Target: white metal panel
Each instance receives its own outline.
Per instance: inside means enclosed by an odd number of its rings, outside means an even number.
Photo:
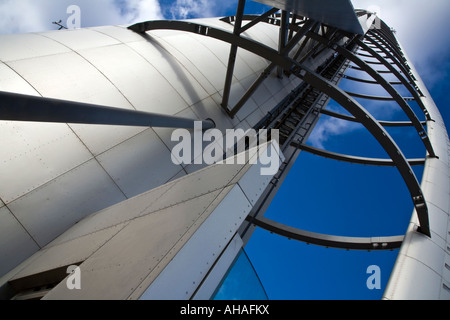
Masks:
[[[144,215],[160,210],[161,208],[154,209],[154,206],[160,197],[173,187],[173,184],[167,184],[135,197],[132,200],[132,206],[133,210],[130,210],[130,203],[126,201],[121,202],[113,206],[100,211],[85,218],[72,227],[62,235],[50,243],[47,247],[55,246],[74,239],[88,235],[110,227],[116,226]],[[173,205],[178,202],[176,198],[173,198],[171,203],[167,206]]]
[[[112,207],[105,209],[86,218],[79,222],[63,235],[48,245],[52,246],[93,232],[137,218],[137,217],[170,207],[178,203],[184,202],[194,198],[201,194],[205,194],[222,188],[230,183],[231,179],[237,175],[242,169],[243,165],[220,165],[215,168],[209,167],[201,172],[197,172],[193,174],[151,190],[137,196],[132,199],[132,206],[133,210],[130,210],[130,201],[122,202]],[[195,186],[195,188],[188,188],[185,186]]]
[[[447,222],[449,218],[448,214],[439,208],[437,207],[432,203],[428,203],[429,218],[430,222],[430,227],[431,231],[441,238],[444,242],[447,236]],[[442,243],[441,245],[440,243],[441,247],[445,247]],[[435,239],[434,236],[433,239]]]
[[[6,273],[30,256],[35,252],[39,250],[39,247],[8,209],[8,208],[0,204],[0,243],[2,244],[0,247],[0,255],[2,260],[2,264],[0,264],[0,274],[2,275]]]
[[[247,199],[238,186],[234,186],[201,226],[165,268],[152,284],[142,295],[139,299],[146,300],[151,300],[155,299],[162,300],[166,299],[173,300],[183,300],[191,298],[198,286],[224,249],[224,244],[228,243],[232,239],[241,223],[250,211],[251,206]]]
[[[101,164],[110,175],[125,194],[129,197],[135,196],[165,183],[173,176],[180,171],[181,167],[173,163],[171,159],[171,152],[164,144],[152,129],[148,129],[143,132],[100,155],[97,158]]]
[[[10,92],[23,94],[37,96],[39,95],[35,89],[21,77],[10,68],[10,67],[3,63],[0,63],[0,91]]]
[[[70,128],[75,132],[78,137],[88,148],[91,153],[95,156],[97,156],[119,144],[129,139],[147,129],[143,127],[121,126],[99,125],[71,124],[69,124]]]
[[[200,44],[198,41],[191,37],[186,37],[186,35],[175,35],[170,37],[165,37],[164,40],[179,51],[197,67],[200,72],[204,75],[217,91],[223,89],[226,73],[226,66],[212,53],[217,48],[213,47],[208,49]],[[189,67],[185,65],[186,68],[191,71]]]
[[[441,178],[437,175],[440,172],[430,167],[425,167],[424,173],[428,174],[423,176],[433,181],[425,180],[422,184],[422,188],[427,190],[425,197],[427,201],[433,204],[445,212],[449,212],[450,204],[450,194],[449,190],[450,190],[449,182],[442,184],[438,184]]]
[[[120,42],[107,35],[94,31],[94,29],[77,29],[73,30],[64,30],[41,33],[39,34],[54,40],[75,51],[91,48],[119,44]]]
[[[217,56],[226,67],[228,64],[231,45],[225,42],[215,39],[208,37],[197,35],[189,35],[198,41],[207,48],[214,48],[213,54]],[[234,75],[239,81],[245,78],[254,73],[254,72],[242,57],[240,53],[245,50],[238,49],[237,55],[235,61]]]
[[[127,45],[137,52],[158,70],[176,90],[189,105],[191,105],[205,98],[209,95],[194,76],[186,69],[184,65],[179,62],[172,54],[155,41],[148,40],[130,43]]]
[[[2,179],[0,186],[0,196],[7,204],[18,198],[92,158],[92,156],[81,142],[65,124],[54,124],[11,122],[1,121],[0,126],[0,146],[0,158],[2,162],[0,169],[0,175]],[[20,179],[16,176],[20,172]]]
[[[13,61],[55,54],[69,52],[70,49],[57,42],[37,34],[8,34],[6,35],[0,35],[0,60],[5,62],[9,61]]]
[[[199,195],[214,191],[230,184],[233,178],[237,176],[240,172],[244,172],[247,168],[242,165],[236,164],[230,164],[226,165],[213,165],[205,168],[200,171],[197,171],[182,178],[174,184],[170,191],[162,195],[155,204],[156,205],[155,210],[165,207],[172,204],[175,198],[179,202],[181,202],[193,198]],[[193,186],[195,185],[195,188],[187,188],[186,185]]]
[[[258,75],[267,67],[269,66],[269,62],[263,58],[253,53],[243,49],[239,49],[238,52],[238,57],[240,57],[253,71],[258,73]]]
[[[195,65],[187,58],[185,56],[182,51],[179,50],[172,46],[163,39],[168,39],[166,38],[162,39],[154,36],[153,32],[149,32],[151,38],[155,43],[163,48],[175,57],[177,61],[183,65],[186,69],[202,87],[210,95],[218,91],[214,87]],[[168,32],[169,36],[173,36],[180,33]]]
[[[96,68],[77,53],[72,52],[12,62],[8,64],[41,94],[46,97],[90,103],[116,107],[131,108],[129,103],[111,83],[107,78],[99,72]]]
[[[175,175],[171,178],[170,178],[168,182],[172,182],[187,175],[186,171],[184,169],[182,170],[181,170]]]
[[[278,50],[279,34],[279,26],[277,26],[270,24],[264,23],[259,24],[257,30],[251,30],[250,34],[257,39],[258,39],[264,44],[267,46],[271,47],[273,49]]]
[[[257,159],[257,163],[251,166],[248,170],[243,177],[241,177],[238,183],[240,187],[252,205],[255,205],[258,200],[272,179],[273,175],[278,171],[278,167],[273,168],[274,173],[271,175],[263,175],[261,169],[269,167],[267,165],[263,165],[260,160],[259,153],[253,156]],[[265,144],[255,148],[260,152],[266,150],[273,160],[275,162],[271,165],[281,164],[283,160],[276,151],[273,144]]]
[[[131,222],[80,266],[84,285],[81,290],[68,290],[65,283],[61,283],[47,295],[44,299],[127,299],[134,291],[138,290],[142,282],[148,277],[154,277],[171,259],[178,249],[179,244],[184,236],[189,236],[188,232],[203,213],[208,205],[216,198],[219,190],[170,207],[166,209],[142,217]],[[131,198],[129,210],[133,210],[132,200]]]
[[[80,51],[79,53],[92,64],[96,66],[104,76],[106,76],[137,110],[173,115],[189,106],[181,97],[167,80],[146,60],[136,52],[126,45],[121,44],[119,45],[109,46]]]
[[[23,269],[12,278],[11,280],[19,279],[25,277],[38,274],[47,271],[70,265],[77,264],[85,260],[121,230],[122,230],[126,223],[124,223],[90,234],[46,248],[42,250],[42,254],[35,258],[32,263]]]
[[[95,160],[90,160],[82,165],[57,178],[28,194],[9,204],[10,209],[39,245],[44,246],[78,221],[90,214],[125,199],[125,197],[101,167]]]
[[[176,145],[180,143],[179,141],[172,141],[172,133],[173,133],[175,129],[171,128],[152,128],[153,130],[159,137],[162,140],[169,150],[173,150],[173,149]],[[176,116],[187,118],[195,120],[203,120],[207,118],[201,118],[196,115],[191,108],[186,108],[186,109],[180,112],[175,115]],[[191,134],[191,144],[193,144],[193,140],[194,136],[195,135]],[[190,134],[194,131],[190,130]],[[182,167],[185,164],[181,164]]]
[[[433,160],[438,160],[445,164],[449,164],[450,159],[449,158],[448,152],[449,148],[447,144],[448,142],[448,136],[446,130],[445,124],[439,124],[439,118],[436,118],[436,122],[428,121],[427,124],[427,128],[429,132],[433,132],[429,136],[431,142],[435,150],[439,150],[439,159],[431,159]],[[432,161],[430,162],[432,163],[436,161]]]
[[[435,300],[440,298],[440,291],[442,284],[441,276],[420,262],[413,258],[405,256],[400,253],[397,263],[402,264],[401,273],[393,273],[389,281],[391,290],[385,293],[384,299],[407,300]]]
[[[145,41],[143,36],[137,33],[130,30],[123,26],[101,26],[99,27],[89,28],[93,31],[104,34],[120,42],[125,43],[141,41]]]
[[[406,252],[407,256],[415,259],[420,261],[431,269],[438,274],[442,274],[442,268],[444,265],[445,249],[445,245],[443,248],[434,242],[438,240],[434,237],[433,240],[423,237],[417,233],[412,233],[410,236],[411,238],[407,240],[410,244],[415,244],[413,245],[409,245]]]

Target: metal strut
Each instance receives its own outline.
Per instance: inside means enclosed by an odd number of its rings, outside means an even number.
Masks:
[[[395,166],[394,162],[390,159],[380,159],[363,157],[359,157],[341,154],[328,151],[320,149],[310,146],[303,144],[292,142],[291,145],[292,146],[312,154],[327,158],[345,162],[357,164],[377,166],[384,166],[393,167]],[[408,163],[412,166],[424,165],[426,159],[407,159]]]
[[[188,128],[194,128],[195,119],[190,119],[167,115],[103,106],[77,102],[39,97],[6,92],[0,92],[0,120],[43,122],[92,124],[149,127]],[[211,120],[206,120],[201,122],[204,129],[214,128],[216,124]]]
[[[288,238],[304,242],[308,244],[313,244],[321,246],[351,250],[366,250],[370,251],[374,250],[391,250],[399,248],[403,242],[404,236],[378,237],[347,237],[316,233],[303,230],[282,224],[264,217],[256,217],[250,222],[255,225],[266,230]]]

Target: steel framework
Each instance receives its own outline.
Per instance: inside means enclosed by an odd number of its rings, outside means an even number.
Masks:
[[[307,55],[329,48],[336,52],[335,60],[342,57],[358,65],[360,69],[366,72],[379,84],[391,94],[392,98],[363,96],[368,99],[387,99],[396,101],[411,121],[410,124],[414,126],[428,151],[429,157],[436,156],[425,129],[406,101],[411,100],[417,101],[421,105],[425,115],[429,114],[420,99],[419,94],[392,65],[366,45],[363,41],[367,38],[373,41],[370,34],[383,34],[387,31],[379,32],[373,29],[364,35],[353,34],[328,26],[315,23],[316,31],[328,29],[322,36],[312,30],[314,22],[304,17],[301,21],[302,27],[293,13],[289,20],[285,11],[280,15],[269,18],[276,8],[270,10],[261,16],[253,19],[248,25],[253,26],[260,22],[276,24],[280,26],[280,42],[278,52],[262,44],[245,38],[241,36],[244,17],[245,0],[241,0],[235,17],[226,17],[222,21],[234,22],[234,33],[230,33],[211,27],[189,22],[179,21],[149,21],[133,25],[129,28],[136,32],[143,33],[160,29],[166,29],[190,32],[230,43],[231,47],[222,107],[233,117],[240,108],[273,69],[277,66],[286,72],[300,78],[316,89],[320,90],[329,98],[333,99],[353,115],[354,119],[362,124],[378,141],[389,155],[402,176],[409,190],[420,221],[420,232],[431,237],[429,226],[427,205],[419,183],[412,170],[409,162],[381,124],[354,99],[336,85],[316,72],[303,65],[293,58],[288,57],[287,53],[301,40],[305,38],[315,43],[314,48]],[[228,109],[228,99],[237,47],[261,56],[273,63],[264,71],[235,107]],[[353,53],[358,47],[368,51],[375,58],[389,69],[401,82],[406,84],[410,92],[414,91],[414,98],[404,98],[379,73]],[[275,222],[271,222],[265,219],[263,224],[259,217],[252,217],[251,222],[265,227],[271,231],[283,229],[279,225],[275,228]],[[323,240],[320,235],[317,239],[317,243],[332,247],[340,241],[329,235],[325,235],[329,242]],[[293,25],[290,30],[298,30],[287,44],[286,35],[290,19]],[[378,165],[387,161],[376,161],[360,158],[357,162],[369,165]],[[363,249],[383,249],[388,246],[369,245]],[[397,65],[406,71],[407,66],[395,59]],[[300,147],[301,141],[296,141],[291,146]],[[360,245],[359,240],[354,238],[355,248]],[[337,158],[329,153],[322,153],[322,155]],[[308,242],[316,244],[312,235]],[[412,79],[408,71],[408,81]],[[342,46],[343,38],[347,41]],[[361,97],[361,95],[353,94],[353,96]],[[367,11],[365,15],[372,16]],[[296,237],[299,241],[303,237]],[[341,156],[340,159],[349,157]],[[378,42],[373,43],[380,46]]]

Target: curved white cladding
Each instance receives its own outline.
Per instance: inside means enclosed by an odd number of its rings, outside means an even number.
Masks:
[[[89,103],[175,115],[197,119],[213,118],[219,129],[238,127],[246,129],[254,125],[298,84],[298,80],[269,77],[234,119],[230,119],[220,106],[230,45],[215,40],[187,33],[162,30],[139,35],[119,25],[86,29],[19,35],[0,35],[0,90]],[[112,126],[34,123],[0,121],[0,257],[0,275],[4,274],[87,215],[161,185],[169,181],[199,169],[200,165],[181,166],[171,163],[170,151],[174,143],[169,140],[172,130],[161,128],[143,128]],[[234,104],[268,64],[263,58],[239,49],[229,105]],[[260,24],[243,34],[277,49],[278,26]],[[202,19],[197,22],[232,31],[232,26],[217,19]]]
[[[410,64],[418,85],[425,96],[422,100],[433,120],[427,122],[427,131],[436,154],[440,158],[427,158],[425,165],[421,186],[427,202],[431,234],[431,239],[416,231],[419,225],[417,216],[414,212],[398,257],[384,295],[385,299],[409,300],[426,299],[436,300],[441,299],[450,300],[450,170],[450,143],[445,124],[439,111],[425,85],[414,67]]]

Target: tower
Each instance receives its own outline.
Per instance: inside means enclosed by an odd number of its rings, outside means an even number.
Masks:
[[[244,16],[245,1],[239,1],[236,16],[198,21],[148,21],[128,27],[107,27],[5,38],[12,45],[2,49],[2,67],[16,87],[2,94],[2,120],[38,121],[35,129],[22,122],[19,128],[9,122],[2,127],[12,138],[25,137],[26,142],[4,158],[17,160],[1,197],[6,218],[2,228],[9,229],[3,250],[10,256],[1,282],[5,297],[28,298],[31,294],[46,298],[177,299],[210,298],[256,226],[293,239],[319,245],[354,250],[387,250],[402,247],[385,298],[402,298],[414,293],[445,299],[448,289],[445,261],[448,257],[444,243],[449,236],[441,221],[448,221],[448,140],[443,122],[425,87],[387,25],[370,12],[353,9],[349,1],[286,2],[263,0],[275,8],[259,16]],[[404,181],[415,209],[408,234],[385,237],[357,238],[319,234],[293,228],[265,218],[264,212],[301,151],[359,164],[396,167]],[[237,148],[245,144],[246,161],[206,165],[193,150],[191,163],[172,163],[170,156],[175,144],[171,138],[172,128],[194,129],[195,145],[195,120],[201,122],[203,129],[268,129],[280,138],[266,144],[237,141]],[[391,159],[376,159],[348,156],[310,147],[305,144],[321,114],[361,123],[375,138]],[[407,159],[386,130],[387,126],[413,126],[428,154],[424,159]],[[355,98],[396,102],[408,118],[408,122],[381,122],[373,117]],[[353,81],[380,85],[390,96],[382,97],[344,91],[338,86],[343,77]],[[65,282],[67,266],[78,265],[84,283],[81,290],[70,290]],[[278,171],[268,175],[261,174],[264,165],[252,158],[267,150],[280,165]],[[17,172],[26,162],[30,153],[36,169],[17,182]],[[325,109],[331,98],[352,115],[337,114]],[[411,170],[412,165],[425,165],[424,181],[421,186]],[[344,75],[349,67],[369,74],[370,79]],[[428,290],[413,291],[408,288],[412,277]],[[416,102],[426,121],[421,121],[410,106],[410,101]],[[69,83],[60,84],[50,76],[62,72]],[[395,86],[403,86],[410,94],[407,98],[399,93]],[[385,80],[384,72],[392,73],[397,80]],[[10,244],[12,240],[23,245],[20,251]],[[236,160],[240,155],[222,150]],[[35,46],[31,51],[21,50],[26,46]],[[50,126],[39,122],[63,123]]]

